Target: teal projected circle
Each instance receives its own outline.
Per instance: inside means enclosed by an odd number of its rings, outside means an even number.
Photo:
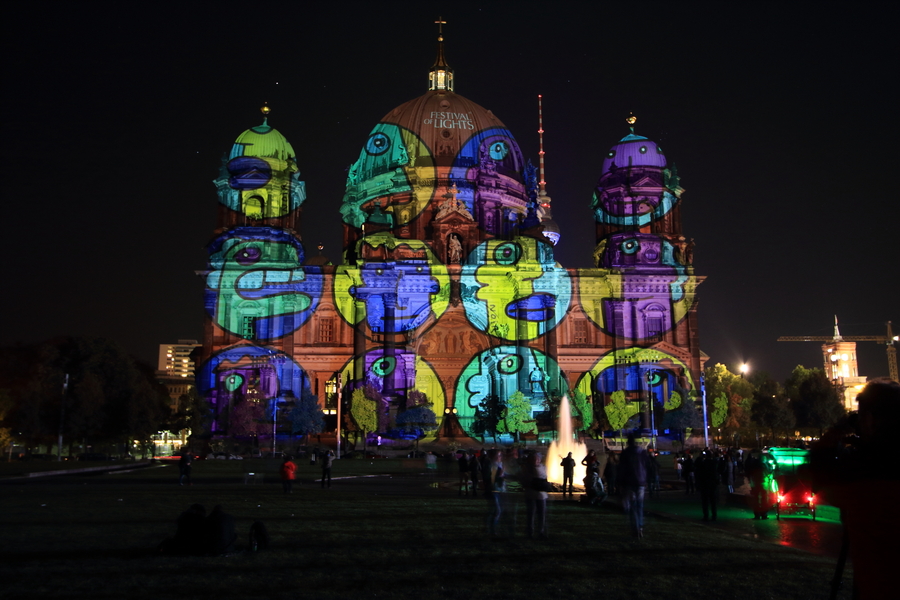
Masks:
[[[508,266],[516,264],[522,256],[522,247],[512,241],[498,245],[494,251],[494,259],[497,264],[505,266]]]

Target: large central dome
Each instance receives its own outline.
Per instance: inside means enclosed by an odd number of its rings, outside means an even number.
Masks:
[[[502,122],[492,112],[449,90],[431,90],[422,96],[405,103],[392,110],[373,128],[357,160],[349,169],[346,191],[341,209],[345,224],[358,228],[368,221],[391,227],[404,226],[419,218],[431,219],[451,197],[485,229],[498,228],[505,208],[508,216],[525,214],[527,200],[522,173],[525,165],[518,144]]]

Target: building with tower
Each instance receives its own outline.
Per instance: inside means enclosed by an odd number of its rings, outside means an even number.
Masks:
[[[591,204],[597,233],[592,269],[569,269],[554,260],[554,245],[566,241],[553,219],[543,174],[543,143],[539,169],[524,157],[514,137],[497,115],[453,91],[454,74],[445,59],[441,35],[425,93],[392,109],[371,130],[349,171],[338,215],[343,221],[343,258],[336,266],[308,259],[298,231],[306,195],[292,146],[266,119],[237,137],[216,181],[219,201],[217,228],[208,247],[205,296],[206,320],[198,387],[214,407],[214,433],[229,436],[231,417],[243,401],[264,405],[270,417],[299,397],[315,396],[324,408],[333,409],[338,384],[345,402],[342,427],[353,428],[353,397],[377,401],[378,431],[387,431],[401,414],[427,399],[439,419],[438,435],[480,435],[493,420],[510,433],[536,433],[542,423],[552,423],[554,406],[564,393],[572,396],[582,428],[590,428],[615,396],[634,414],[654,412],[660,420],[667,406],[698,400],[704,359],[698,343],[696,288],[702,282],[692,268],[693,241],[682,236],[679,177],[659,146],[633,130],[609,150]]]

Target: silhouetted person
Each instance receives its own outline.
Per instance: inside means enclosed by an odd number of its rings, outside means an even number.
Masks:
[[[695,462],[690,451],[686,451],[682,463],[682,474],[686,483],[686,494],[691,494],[695,492]]]
[[[461,451],[457,458],[459,473],[459,493],[460,497],[465,489],[465,495],[469,496],[469,482],[470,478],[469,465],[469,458],[466,452]]]
[[[632,532],[638,538],[643,538],[643,505],[645,492],[647,484],[647,474],[650,468],[649,461],[649,455],[646,449],[637,445],[634,433],[630,433],[627,439],[627,445],[621,456],[618,473],[623,495],[623,507],[629,516]]]
[[[571,499],[573,492],[573,485],[575,462],[571,452],[569,452],[566,457],[563,458],[560,464],[563,468],[563,496],[565,496],[568,484],[568,493]]]
[[[549,487],[546,468],[542,461],[540,453],[535,453],[527,458],[523,472],[523,483],[527,512],[527,534],[529,538],[537,536],[543,538],[547,536],[546,523],[546,511],[548,495],[547,491]]]
[[[900,523],[896,504],[900,494],[900,473],[896,465],[896,427],[900,419],[900,383],[883,378],[871,381],[857,397],[859,408],[858,414],[852,414],[827,432],[811,451],[811,461],[818,488],[822,490],[823,501],[839,507],[849,546],[849,555],[853,565],[854,598],[861,600],[888,598],[896,594],[896,574],[897,563],[896,538]]]
[[[181,457],[179,460],[179,471],[180,475],[179,480],[179,485],[184,485],[186,479],[189,486],[192,485],[191,475],[193,459],[192,454],[186,450],[183,450]]]
[[[751,490],[749,500],[751,507],[754,512],[754,519],[768,519],[767,515],[769,506],[768,491],[765,486],[765,465],[761,459],[760,450],[755,447],[751,452],[744,466],[745,472],[750,481]]]
[[[712,521],[717,521],[717,502],[719,477],[717,461],[713,455],[708,450],[704,450],[696,463],[696,476],[697,486],[700,493],[703,516],[703,521],[709,521],[711,511]]]
[[[327,481],[327,487],[330,488],[332,476],[332,469],[334,458],[334,453],[328,449],[323,457],[322,462],[322,477],[321,486],[324,490]]]

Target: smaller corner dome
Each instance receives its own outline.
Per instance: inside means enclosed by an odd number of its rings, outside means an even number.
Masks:
[[[295,158],[295,153],[291,145],[281,133],[267,124],[265,119],[262,125],[246,130],[236,139],[229,158],[235,158],[241,156],[264,158],[274,158],[286,161]]]
[[[610,149],[605,158],[603,164],[602,174],[609,172],[613,163],[620,168],[649,166],[661,168],[665,168],[667,164],[664,153],[657,143],[645,137],[630,133]]]

